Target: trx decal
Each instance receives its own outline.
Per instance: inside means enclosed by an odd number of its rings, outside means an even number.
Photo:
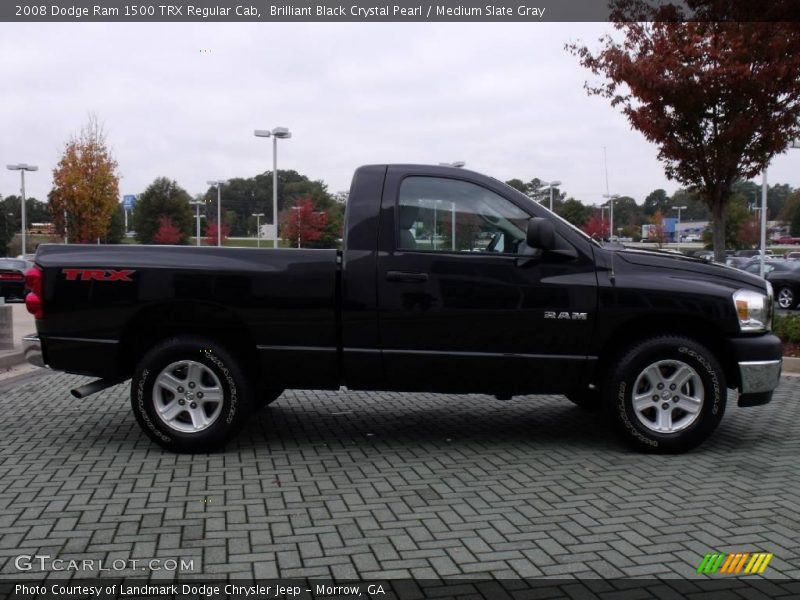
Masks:
[[[119,281],[130,282],[134,281],[130,277],[136,270],[111,270],[89,269],[63,269],[62,273],[67,281]]]

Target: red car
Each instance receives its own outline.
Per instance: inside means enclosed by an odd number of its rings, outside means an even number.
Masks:
[[[800,237],[785,236],[773,239],[773,243],[778,244],[800,244]]]

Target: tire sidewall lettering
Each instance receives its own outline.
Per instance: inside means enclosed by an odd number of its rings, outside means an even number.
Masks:
[[[652,338],[633,347],[621,358],[611,382],[610,396],[606,396],[609,410],[608,415],[614,417],[618,431],[640,449],[656,451],[681,451],[695,446],[710,435],[724,414],[727,393],[722,368],[709,350],[684,338],[664,336],[659,338]],[[698,419],[684,430],[670,433],[648,432],[636,421],[633,404],[633,385],[643,370],[652,362],[669,359],[678,360],[693,368],[700,377],[705,392],[704,401]]]

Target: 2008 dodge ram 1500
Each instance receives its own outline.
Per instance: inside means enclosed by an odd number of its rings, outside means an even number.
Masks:
[[[164,447],[178,451],[206,451],[224,444],[253,411],[273,402],[286,388],[380,390],[491,394],[500,397],[538,393],[561,393],[581,407],[603,409],[622,435],[639,449],[675,452],[692,448],[708,437],[723,417],[728,387],[738,389],[740,406],[768,403],[781,375],[781,342],[770,333],[773,300],[769,282],[734,269],[662,253],[605,248],[524,195],[494,179],[453,167],[374,165],[356,170],[347,207],[344,250],[41,245],[28,278],[27,308],[36,316],[37,335],[25,339],[29,361],[55,369],[102,378],[72,392],[80,397],[131,377],[132,410],[145,433]]]

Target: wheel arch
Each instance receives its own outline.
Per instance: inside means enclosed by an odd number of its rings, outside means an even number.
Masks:
[[[740,376],[734,352],[727,340],[726,334],[711,322],[696,317],[650,315],[630,320],[612,334],[600,348],[596,365],[591,375],[591,383],[599,386],[610,373],[615,361],[629,348],[646,339],[658,336],[682,336],[693,340],[703,345],[716,357],[723,369],[727,388],[737,388],[740,383]]]
[[[143,308],[130,318],[124,327],[120,339],[119,368],[122,373],[130,376],[143,355],[151,348],[162,341],[171,337],[190,335],[208,338],[220,343],[246,363],[247,368],[253,367],[257,360],[255,343],[241,318],[223,306],[205,302],[193,301],[173,301],[150,305]]]

